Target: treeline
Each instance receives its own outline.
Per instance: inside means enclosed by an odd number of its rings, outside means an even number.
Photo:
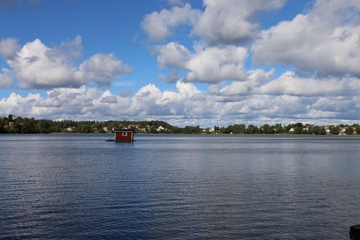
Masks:
[[[335,126],[336,125],[320,126],[311,125],[309,124],[295,123],[293,124],[289,124],[285,126],[281,124],[272,125],[266,124],[260,127],[255,126],[251,124],[247,126],[244,124],[239,124],[231,125],[227,127],[214,127],[214,131],[218,133],[227,134],[301,134],[324,135],[347,135],[360,134],[360,124],[346,125],[342,124]],[[209,132],[213,129],[208,129]]]
[[[38,119],[15,116],[11,114],[6,117],[0,118],[0,133],[111,133],[114,128],[122,128],[131,129],[138,133],[162,133],[185,134],[272,134],[294,134],[333,135],[347,135],[360,134],[360,124],[346,125],[315,126],[309,124],[295,123],[284,126],[280,123],[273,125],[265,124],[259,127],[251,124],[247,126],[244,124],[236,124],[225,127],[215,126],[211,128],[201,129],[200,126],[186,126],[182,128],[177,127],[163,121],[119,121],[115,120],[109,121],[75,121],[67,120],[57,121],[42,119]]]
[[[114,120],[110,121],[79,121],[65,120],[57,121],[42,119],[38,119],[16,116],[10,114],[9,116],[0,118],[0,133],[103,133],[112,132],[112,129],[117,128],[124,128],[131,129],[137,132],[156,133],[162,132],[171,133],[182,133],[182,129],[173,126],[163,121],[118,121]]]

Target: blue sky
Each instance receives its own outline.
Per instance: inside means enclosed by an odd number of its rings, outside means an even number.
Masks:
[[[287,0],[221,0],[194,0],[190,1],[178,0],[89,1],[81,0],[0,0],[0,115],[13,114],[17,116],[52,119],[87,120],[163,120],[177,126],[196,125],[207,127],[240,123],[257,125],[279,123],[286,124],[299,122],[322,125],[359,122],[360,63],[360,3],[355,0],[338,1],[334,0],[301,1]]]

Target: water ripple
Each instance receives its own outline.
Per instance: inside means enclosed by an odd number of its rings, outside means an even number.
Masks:
[[[288,137],[180,136],[140,136],[136,142],[131,144],[116,144],[103,141],[104,135],[30,135],[0,137],[0,239],[7,239],[348,239],[349,225],[358,224],[359,214],[357,209],[360,192],[358,170],[360,166],[360,138],[292,138]],[[15,143],[21,143],[21,150]]]

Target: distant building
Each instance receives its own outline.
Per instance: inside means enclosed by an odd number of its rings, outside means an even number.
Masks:
[[[340,129],[339,127],[339,135],[346,135],[345,132],[346,128],[345,127],[341,127]]]
[[[330,134],[330,126],[324,126],[324,128],[327,134]]]
[[[134,131],[132,130],[116,129],[114,129],[115,135],[115,142],[133,142],[134,140]]]
[[[165,128],[161,126],[160,125],[157,129],[158,132],[164,130],[165,130]]]
[[[125,128],[129,129],[133,128],[134,129],[139,129],[140,128],[140,124],[130,124]]]
[[[141,128],[140,127],[139,132],[144,133],[146,133],[146,128]]]

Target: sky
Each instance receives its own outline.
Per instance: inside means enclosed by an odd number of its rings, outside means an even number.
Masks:
[[[319,125],[360,123],[360,1],[356,0],[195,0],[121,0],[0,0],[0,117],[12,115],[39,119],[88,121],[125,120],[135,121],[160,120],[181,127],[189,125],[202,127],[225,126],[236,124],[257,125],[280,123],[284,125],[299,122]]]

